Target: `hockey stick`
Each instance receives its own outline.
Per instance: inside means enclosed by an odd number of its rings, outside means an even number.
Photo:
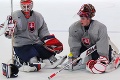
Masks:
[[[0,36],[4,34],[6,30],[7,26],[3,26],[6,25],[7,25],[9,21],[7,19],[4,23],[0,24]],[[13,12],[13,0],[11,0],[11,16]]]
[[[63,70],[67,67],[68,67],[77,61],[79,60],[83,61],[81,60],[88,56],[95,51],[96,51],[96,45],[93,45],[93,46],[89,48],[85,51],[82,53],[81,53],[80,57],[77,58],[71,62],[67,64],[58,71],[52,74],[48,77],[49,80],[53,78],[54,77]]]
[[[14,63],[13,58],[14,58],[14,54],[13,45],[13,38],[14,40],[13,36],[13,32],[11,37],[12,49],[12,63]],[[11,0],[11,15],[12,17],[13,9],[13,0]]]

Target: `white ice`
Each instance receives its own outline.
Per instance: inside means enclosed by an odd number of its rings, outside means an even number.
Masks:
[[[34,2],[34,10],[39,12],[43,15],[46,22],[51,33],[51,34],[55,34],[58,39],[62,42],[64,46],[64,50],[63,51],[60,55],[64,55],[69,53],[68,38],[68,30],[70,25],[74,22],[79,19],[76,14],[78,11],[81,5],[85,3],[90,3],[94,5],[96,9],[96,15],[93,19],[97,20],[103,23],[107,26],[108,30],[108,33],[111,39],[120,50],[120,47],[120,24],[120,0],[33,0]],[[118,68],[118,69],[114,71],[109,73],[99,74],[92,74],[85,70],[84,70],[72,71],[74,72],[64,70],[56,75],[52,80],[119,80],[120,78],[120,68]],[[42,69],[41,71],[37,72],[27,73],[23,72],[19,72],[18,77],[16,78],[11,78],[8,80],[48,80],[48,78],[46,78],[52,74],[52,73],[56,72],[61,69]],[[10,40],[6,38],[2,35],[1,37],[0,35],[0,63],[9,63],[9,62],[11,58],[12,51],[11,48],[11,40]],[[6,16],[11,14],[11,0],[0,0],[0,23],[4,22],[6,18]],[[19,1],[21,0],[13,0],[13,10],[19,10],[20,8]],[[2,68],[0,64],[0,66],[0,80],[7,80],[7,78],[6,77],[2,75]]]

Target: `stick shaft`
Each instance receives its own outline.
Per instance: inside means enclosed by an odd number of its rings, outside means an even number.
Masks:
[[[67,64],[58,71],[55,73],[54,73],[48,77],[49,80],[54,77],[63,70],[67,67],[68,67],[79,60],[83,61],[82,60],[82,58],[84,58],[88,56],[94,52],[95,50],[96,52],[96,45],[94,45],[82,53],[83,54],[81,58],[81,56],[77,58],[71,62]]]
[[[14,59],[14,55],[13,42],[13,38],[14,40],[13,36],[13,32],[11,38],[11,43],[12,47],[11,45],[12,49],[12,63],[14,63],[13,57]],[[13,9],[13,0],[11,0],[11,15],[12,17]]]

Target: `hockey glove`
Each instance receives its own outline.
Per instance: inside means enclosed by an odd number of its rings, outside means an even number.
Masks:
[[[7,19],[4,25],[5,26],[6,26],[5,36],[11,36],[14,32],[14,28],[15,30],[16,23],[12,18],[12,16],[7,16]]]
[[[57,53],[58,54],[63,51],[63,45],[57,38],[56,39],[54,35],[49,35],[42,38],[44,39],[40,40],[44,43],[44,47],[48,50],[54,53]]]
[[[68,61],[69,63],[75,60],[76,58],[73,57],[73,53],[71,51],[68,55]],[[78,62],[77,60],[76,62],[75,62],[70,66],[76,66]]]
[[[90,71],[92,73],[97,74],[104,73],[108,64],[108,62],[109,62],[107,58],[103,56],[101,56],[96,60],[89,60],[86,65],[86,70]]]

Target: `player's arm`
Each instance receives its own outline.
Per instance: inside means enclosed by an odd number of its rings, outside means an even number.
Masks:
[[[98,40],[96,43],[97,49],[98,54],[106,57],[107,58],[108,58],[109,48],[109,37],[108,39],[107,29],[105,25],[102,25],[99,27]]]
[[[70,47],[70,51],[73,55],[74,59],[75,58],[79,57],[80,53],[81,43],[79,37],[78,37],[76,32],[74,30],[72,25],[69,29],[69,34],[68,43]],[[80,35],[79,34],[79,36],[80,36]]]
[[[47,25],[43,17],[41,15],[40,20],[41,25],[42,24],[39,29],[38,31],[38,35],[41,40],[44,36],[50,35]]]

